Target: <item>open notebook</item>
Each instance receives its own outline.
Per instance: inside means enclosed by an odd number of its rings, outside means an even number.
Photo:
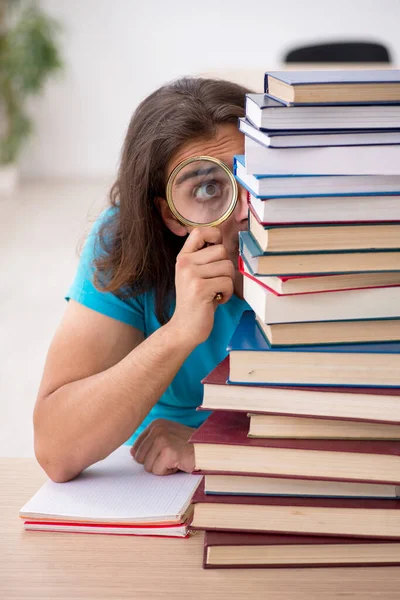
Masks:
[[[24,528],[28,530],[61,531],[92,533],[129,534],[185,537],[188,533],[188,525],[191,515],[190,501],[202,477],[181,472],[166,476],[157,476],[146,472],[143,466],[136,463],[129,453],[129,446],[125,445],[116,450],[104,460],[97,463],[88,468],[75,479],[66,483],[46,482],[39,490],[20,510],[20,516],[24,521]]]

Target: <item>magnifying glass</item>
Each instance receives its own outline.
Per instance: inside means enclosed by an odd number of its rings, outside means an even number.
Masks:
[[[217,226],[224,222],[234,211],[238,198],[238,187],[235,179],[229,167],[216,158],[205,156],[197,156],[185,160],[178,164],[168,178],[166,189],[166,200],[171,211],[178,220],[186,226],[194,227]],[[222,298],[222,294],[218,293],[216,298],[219,302]]]

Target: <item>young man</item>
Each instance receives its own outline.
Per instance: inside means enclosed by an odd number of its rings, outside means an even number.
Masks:
[[[73,478],[90,465],[104,458],[123,443],[134,443],[130,452],[147,470],[160,475],[182,470],[190,472],[194,466],[193,452],[188,440],[193,430],[204,421],[209,413],[196,411],[202,400],[201,380],[226,354],[226,346],[247,304],[242,298],[242,279],[237,269],[238,232],[247,228],[247,200],[245,190],[239,188],[239,198],[234,213],[219,227],[188,228],[173,216],[165,199],[166,182],[174,167],[187,157],[208,156],[219,159],[232,169],[233,155],[243,153],[243,137],[237,128],[237,118],[243,115],[246,89],[233,83],[203,79],[183,79],[161,88],[142,102],[133,116],[126,136],[117,180],[111,191],[111,206],[99,219],[86,242],[75,279],[69,291],[66,312],[50,346],[34,413],[35,451],[39,463],[54,481],[63,482]],[[223,294],[220,302],[215,298],[218,293]]]

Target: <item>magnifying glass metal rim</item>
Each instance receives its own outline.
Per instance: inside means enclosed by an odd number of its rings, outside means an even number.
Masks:
[[[194,227],[217,226],[224,222],[232,213],[236,207],[238,196],[238,187],[234,175],[227,165],[218,159],[208,156],[194,156],[186,159],[179,163],[173,170],[168,178],[166,189],[166,197],[167,203],[171,211],[178,220],[183,224],[187,226]],[[176,208],[173,201],[172,192],[172,188],[176,175],[187,165],[200,160],[202,160],[214,163],[223,169],[228,176],[231,182],[233,194],[230,204],[226,211],[217,219],[211,222],[203,223],[194,222],[185,218]]]

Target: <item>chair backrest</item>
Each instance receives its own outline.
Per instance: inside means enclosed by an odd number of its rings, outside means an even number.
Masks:
[[[284,56],[284,63],[298,62],[303,63],[309,62],[314,63],[335,63],[350,62],[354,63],[363,62],[374,63],[379,62],[386,63],[390,63],[390,57],[389,52],[385,46],[379,43],[365,42],[335,42],[299,47],[291,50]]]

